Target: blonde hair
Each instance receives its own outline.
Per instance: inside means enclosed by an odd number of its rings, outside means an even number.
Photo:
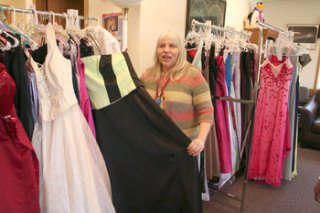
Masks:
[[[160,78],[162,70],[162,66],[159,60],[157,52],[158,49],[162,40],[166,37],[170,37],[171,40],[177,45],[178,51],[178,55],[177,60],[174,67],[169,71],[169,76],[172,81],[177,80],[180,78],[185,74],[186,70],[185,68],[188,63],[186,60],[186,53],[184,45],[181,39],[178,35],[178,34],[172,31],[166,31],[162,33],[161,33],[157,41],[157,42],[154,54],[154,65],[146,70],[145,74],[143,75],[149,80],[157,80]]]

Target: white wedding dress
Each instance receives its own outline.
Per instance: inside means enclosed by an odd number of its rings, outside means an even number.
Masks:
[[[37,64],[30,58],[31,64],[35,72],[39,94],[39,118],[34,131],[32,142],[35,148],[40,164],[40,198],[41,212],[46,213],[109,213],[115,212],[111,197],[111,187],[108,172],[100,150],[84,117],[78,104],[73,90],[72,81],[72,70],[70,61],[64,58],[60,52],[56,44],[56,40],[52,24],[47,24],[46,29],[47,55],[44,64],[39,68]]]

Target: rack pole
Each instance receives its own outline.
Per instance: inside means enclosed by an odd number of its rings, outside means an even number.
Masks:
[[[262,27],[264,27],[270,29],[271,29],[280,33],[284,34],[288,36],[292,36],[290,33],[285,31],[281,29],[266,23],[262,22],[258,22],[258,25]]]
[[[66,18],[66,16],[65,14],[63,13],[57,13],[46,11],[39,11],[31,9],[26,9],[16,8],[11,6],[7,6],[1,5],[0,8],[0,10],[10,10],[14,12],[26,13],[31,14],[38,13],[36,14],[48,15],[52,15],[61,17]],[[98,21],[98,19],[93,17],[78,16],[79,19],[86,20],[91,20]],[[67,16],[68,17],[70,17],[71,16]]]
[[[256,99],[258,91],[257,92],[260,78],[260,74],[262,61],[261,52],[262,54],[263,38],[263,30],[262,26],[259,26],[259,42],[258,57],[259,55],[258,62],[258,66],[257,77],[254,87],[254,103],[256,103]]]
[[[223,27],[221,27],[214,25],[209,25],[206,23],[199,22],[194,19],[192,21],[192,25],[195,24],[193,25],[204,26],[211,27],[211,29],[227,32],[229,32],[240,35],[250,36],[252,34],[249,32],[241,32],[231,29],[227,29]]]
[[[243,182],[241,196],[226,192],[220,189],[216,190],[217,191],[221,193],[223,194],[221,195],[227,196],[227,197],[237,201],[240,202],[240,212],[243,212],[247,185],[246,173],[247,169],[245,167],[245,178]],[[253,100],[243,100],[233,99],[229,97],[219,97],[218,99],[225,101],[238,102],[242,104],[253,104],[253,106],[255,102],[254,98]],[[222,31],[224,31],[238,34],[239,35],[251,36],[251,33],[247,32],[241,32],[229,29],[222,28],[214,25],[212,25],[211,28]],[[252,120],[249,124],[248,129],[249,131],[247,131],[246,132],[246,136],[244,139],[243,144],[246,144],[246,141],[249,140],[249,134],[253,131],[250,131],[251,130],[252,126]],[[198,22],[194,20],[193,21],[194,24],[203,26],[207,26],[206,24]],[[239,155],[239,160],[240,158],[241,160],[242,153],[243,150],[238,153]],[[234,177],[236,173],[235,172],[227,181]],[[259,49],[259,55],[262,51],[262,49]],[[260,38],[262,38],[262,32],[259,34],[261,34]],[[259,64],[261,63],[259,60]],[[240,160],[239,161],[240,164]]]
[[[259,28],[259,43],[258,56],[259,54],[258,63],[258,68],[257,77],[254,88],[253,106],[252,113],[251,125],[250,132],[251,135],[253,131],[254,121],[254,113],[256,105],[258,94],[258,89],[260,78],[261,67],[262,61],[262,56],[261,56],[263,45],[263,27],[273,30],[286,35],[292,38],[292,34],[283,30],[266,23],[260,22],[258,22]],[[248,179],[248,174],[249,162],[249,156],[247,156],[247,161],[245,169],[245,173],[243,189],[242,194],[242,200],[240,210],[240,212],[242,212],[244,207],[244,199],[245,197]],[[250,143],[248,154],[249,153],[250,156],[251,145]]]
[[[263,29],[261,25],[259,27],[259,37],[258,60],[258,68],[256,82],[254,83],[253,94],[253,106],[252,110],[251,119],[250,125],[248,129],[249,130],[247,136],[244,141],[245,145],[246,143],[246,141],[249,140],[249,134],[252,134],[253,130],[254,122],[254,110],[257,99],[258,93],[258,88],[259,84],[261,67],[262,59],[261,55],[262,51],[263,35]],[[243,212],[245,200],[246,193],[248,180],[248,172],[249,164],[250,150],[251,145],[250,143],[248,155],[246,158],[246,163],[245,168],[243,185],[242,194],[242,199],[240,208],[240,212]]]

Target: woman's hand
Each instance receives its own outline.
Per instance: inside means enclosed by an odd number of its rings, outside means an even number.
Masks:
[[[194,157],[200,154],[203,149],[204,149],[205,141],[204,141],[200,139],[194,139],[194,141],[193,139],[187,148],[187,151],[189,155]]]
[[[196,139],[192,140],[188,147],[187,148],[187,153],[191,156],[195,157],[195,156],[199,155],[204,148],[207,136],[209,132],[211,127],[211,123],[205,122],[201,122],[200,125],[199,133]]]

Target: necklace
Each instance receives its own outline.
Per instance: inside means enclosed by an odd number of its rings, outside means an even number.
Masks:
[[[163,96],[163,93],[166,87],[170,80],[169,76],[164,83],[162,87],[161,86],[162,78],[163,80],[162,76],[161,76],[158,81],[156,96],[155,101],[158,106],[160,106],[162,101],[161,100]]]

